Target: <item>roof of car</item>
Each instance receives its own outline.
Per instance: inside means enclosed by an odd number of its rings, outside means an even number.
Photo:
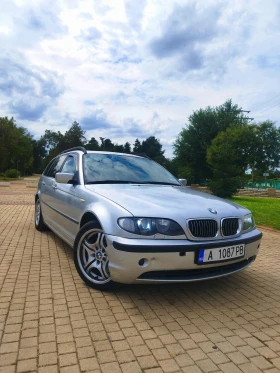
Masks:
[[[84,153],[85,154],[112,154],[119,155],[124,156],[122,155],[129,156],[140,157],[150,159],[146,154],[142,153],[122,153],[118,152],[102,151],[98,151],[88,150],[83,147],[76,147],[65,150],[58,155],[70,153],[75,151],[75,152],[79,151]]]

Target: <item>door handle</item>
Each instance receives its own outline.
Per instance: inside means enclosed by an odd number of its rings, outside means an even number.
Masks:
[[[57,184],[52,184],[52,188],[55,189],[57,189]]]
[[[45,186],[45,182],[42,182],[42,185]]]

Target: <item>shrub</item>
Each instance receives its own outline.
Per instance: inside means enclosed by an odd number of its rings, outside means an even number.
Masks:
[[[208,186],[211,191],[215,195],[222,198],[228,198],[230,197],[237,192],[240,182],[238,178],[233,177],[231,178],[223,178],[212,180],[209,182]]]
[[[15,169],[10,169],[5,172],[5,176],[8,178],[17,178],[18,176],[18,171]]]

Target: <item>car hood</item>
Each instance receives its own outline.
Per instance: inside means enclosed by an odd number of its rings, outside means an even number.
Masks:
[[[134,184],[116,184],[112,185],[102,184],[96,185],[86,185],[87,189],[100,195],[114,202],[129,211],[132,215],[142,217],[159,217],[177,220],[179,215],[183,218],[212,218],[232,217],[244,215],[250,211],[238,205],[219,198],[206,193],[199,192],[182,186],[148,185]],[[217,210],[217,214],[210,213],[209,209]]]

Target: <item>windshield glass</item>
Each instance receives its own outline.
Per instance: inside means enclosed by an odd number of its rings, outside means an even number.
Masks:
[[[99,154],[96,153],[92,154],[85,154],[83,157],[84,174],[85,184],[104,183],[138,183],[142,184],[149,183],[175,185],[180,185],[180,184],[175,177],[162,167],[156,163],[146,158],[112,154]]]

